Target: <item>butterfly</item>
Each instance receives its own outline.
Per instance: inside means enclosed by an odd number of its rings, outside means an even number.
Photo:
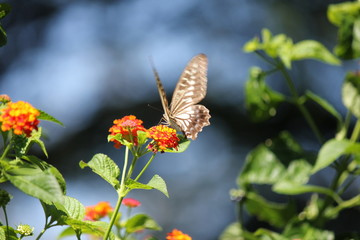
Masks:
[[[205,54],[199,54],[191,59],[185,68],[180,77],[173,94],[171,103],[169,107],[166,95],[158,74],[153,66],[153,69],[161,101],[164,111],[163,118],[167,124],[174,128],[178,131],[182,131],[186,137],[195,140],[199,132],[201,132],[203,127],[210,125],[209,121],[210,117],[209,111],[205,106],[198,104],[206,95],[207,87],[207,69],[208,61]]]

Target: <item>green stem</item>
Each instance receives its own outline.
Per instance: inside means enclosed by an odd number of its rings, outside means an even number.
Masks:
[[[47,230],[47,226],[44,227],[44,228],[40,233],[36,239],[37,240],[39,240],[45,232]]]
[[[143,168],[136,178],[133,180],[137,181],[142,175],[151,163],[153,160],[156,154],[155,152],[151,157],[147,163]]]
[[[104,240],[107,240],[111,231],[112,227],[114,224],[119,210],[123,199],[126,194],[125,193],[125,177],[128,163],[129,149],[130,148],[126,147],[125,152],[125,157],[124,161],[123,170],[121,178],[120,188],[118,192],[118,200],[110,221],[110,223],[104,236]]]
[[[3,154],[1,155],[1,159],[0,160],[3,160],[7,155],[7,154],[11,148],[11,143],[9,143],[4,150]]]
[[[294,84],[291,79],[282,62],[280,62],[279,67],[280,70],[284,76],[285,79],[287,83],[291,94],[295,100],[295,103],[298,108],[303,115],[305,119],[314,133],[316,137],[320,143],[323,143],[323,139],[321,135],[319,130],[316,125],[308,110],[306,109],[297,92]]]
[[[358,119],[356,123],[350,139],[352,142],[356,142],[358,140],[360,133],[360,120]]]
[[[111,231],[112,227],[114,224],[118,213],[123,199],[124,199],[124,195],[123,197],[121,192],[120,194],[119,192],[118,196],[118,200],[115,207],[114,211],[111,217],[109,226],[104,237],[104,240],[107,240]]]
[[[8,218],[6,210],[6,207],[5,206],[1,207],[3,208],[3,210],[5,218],[6,225],[7,235],[7,239],[11,239],[9,237],[9,227]]]
[[[262,59],[271,65],[275,66],[276,68],[277,64],[276,63],[272,61],[267,57],[266,56],[266,55],[259,51],[255,51],[255,55],[256,54]]]
[[[130,166],[127,174],[127,178],[130,178],[132,174],[136,163],[138,159],[138,157],[134,157]]]

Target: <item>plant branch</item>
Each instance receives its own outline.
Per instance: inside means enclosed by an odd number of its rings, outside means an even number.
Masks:
[[[296,106],[297,106],[307,122],[314,133],[317,139],[320,143],[323,143],[324,141],[317,126],[316,126],[315,122],[307,109],[306,109],[297,92],[294,84],[291,79],[282,62],[279,61],[279,68],[283,75],[288,85],[291,94],[295,101]]]

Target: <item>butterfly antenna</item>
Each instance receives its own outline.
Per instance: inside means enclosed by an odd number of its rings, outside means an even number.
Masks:
[[[149,104],[148,103],[148,107],[150,107],[150,108],[159,112],[162,112],[162,110]]]
[[[152,68],[155,78],[157,82],[160,82],[160,78],[158,73],[155,67],[152,57],[149,57],[150,64]]]

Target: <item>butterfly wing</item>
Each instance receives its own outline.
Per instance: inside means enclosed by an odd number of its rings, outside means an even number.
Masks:
[[[180,112],[184,109],[190,106],[198,103],[205,97],[207,89],[207,66],[208,62],[205,54],[199,54],[191,59],[181,75],[175,89],[173,94],[170,108],[170,112],[173,114]]]
[[[170,107],[169,117],[170,123],[175,122],[188,138],[195,140],[197,137],[198,132],[200,132],[204,126],[210,125],[209,121],[210,117],[209,111],[204,105],[195,105],[198,103],[205,97],[207,89],[207,65],[208,63],[206,55],[200,54],[191,59],[181,75],[173,94],[172,101]]]
[[[197,138],[197,134],[202,131],[202,127],[206,126],[210,125],[210,124],[209,120],[211,116],[210,117],[209,111],[205,106],[201,105],[197,104],[199,105],[193,105],[188,107],[184,109],[180,112],[175,115],[177,116],[173,116],[171,120],[175,121],[176,125],[178,125],[182,131],[183,131],[187,138],[194,140]]]
[[[153,70],[155,77],[159,94],[161,100],[162,106],[164,110],[164,115],[165,121],[167,121],[170,125],[170,114],[169,105],[167,100],[166,93],[160,80],[160,78],[155,68],[153,66]]]

